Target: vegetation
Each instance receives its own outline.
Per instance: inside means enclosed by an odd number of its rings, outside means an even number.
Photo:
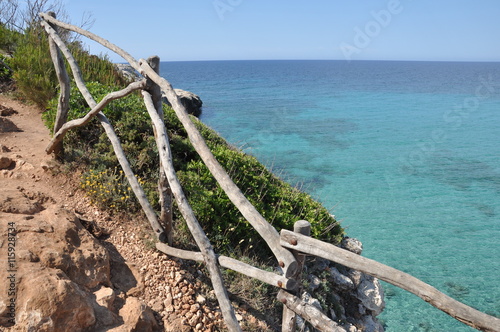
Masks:
[[[291,229],[295,220],[306,219],[312,223],[313,236],[332,242],[337,242],[343,231],[325,208],[306,194],[286,183],[274,175],[253,157],[234,148],[213,131],[195,118],[192,118],[217,159],[249,199],[270,223],[279,230],[283,228]],[[199,220],[218,251],[227,254],[237,251],[242,252],[257,252],[251,248],[259,248],[259,256],[264,257],[269,256],[258,235],[244,219],[230,201],[192,147],[182,126],[172,109],[165,107],[165,121],[168,127],[175,168],[188,198]],[[147,194],[152,202],[157,202],[156,183],[158,176],[158,157],[151,124],[140,95],[135,94],[110,103],[104,112],[113,124],[120,137],[125,151],[136,173],[144,183]],[[89,125],[72,132],[66,141],[65,151],[72,151],[72,158],[76,158],[80,164],[87,164],[89,169],[83,180],[83,187],[89,189],[95,202],[106,206],[123,207],[123,193],[127,191],[123,187],[123,177],[119,171],[108,172],[119,166],[108,140],[98,123],[94,121]],[[71,111],[68,117],[76,118],[84,115],[89,111],[81,94],[73,94],[70,99]],[[102,84],[94,82],[87,85],[90,91],[98,101],[112,90]],[[43,115],[48,127],[52,127],[56,112],[56,102],[52,101],[48,111]],[[181,233],[188,232],[183,223],[179,222],[176,230]],[[137,204],[125,204],[128,211],[137,211]],[[114,188],[110,188],[110,183],[117,183]],[[117,193],[114,198],[110,197],[110,193]],[[182,218],[177,213],[177,219]],[[99,190],[106,190],[102,194]]]
[[[50,56],[47,35],[39,28],[34,28],[26,31],[19,39],[13,57],[10,62],[14,72],[13,76],[20,93],[23,98],[31,101],[41,108],[46,108],[48,100],[54,97],[57,91],[57,81],[54,68]]]
[[[164,106],[164,112],[176,170],[187,197],[197,217],[218,253],[244,260],[253,265],[265,266],[272,255],[263,241],[233,205],[212,176],[190,143],[186,132],[171,108]],[[343,229],[322,205],[303,192],[280,179],[252,156],[246,154],[230,145],[214,131],[193,117],[194,122],[217,159],[254,206],[277,229],[292,229],[295,221],[305,219],[312,223],[312,236],[336,244],[343,234]],[[105,134],[98,121],[94,119],[88,125],[69,132],[65,140],[65,161],[82,172],[80,186],[96,206],[118,212],[140,213],[139,205],[133,196]],[[14,57],[0,56],[0,79],[14,77],[20,96],[48,110],[42,115],[46,124],[52,131],[57,109],[57,82],[48,49],[46,35],[38,28],[29,28],[20,33],[7,28],[0,23],[0,48]],[[159,160],[151,123],[139,92],[124,98],[113,101],[103,111],[110,120],[120,138],[122,145],[134,171],[155,209],[159,209],[157,187]],[[73,41],[68,44],[80,67],[92,95],[98,102],[107,94],[123,87],[126,82],[106,57],[91,55],[86,51],[81,43]],[[224,275],[231,293],[260,312],[279,312],[279,306],[269,294],[276,290],[272,287],[227,270]],[[194,248],[193,242],[186,225],[178,211],[174,208],[174,245],[185,248]],[[89,110],[87,104],[72,82],[69,120],[84,116]]]

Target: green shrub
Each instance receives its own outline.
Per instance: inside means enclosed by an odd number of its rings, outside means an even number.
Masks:
[[[91,170],[82,175],[80,187],[85,190],[86,194],[90,199],[91,203],[100,207],[118,211],[135,212],[135,205],[131,204],[133,195],[133,193],[122,171],[115,167],[112,169],[106,169],[101,171]],[[144,184],[144,180],[139,178],[138,180],[140,184]]]
[[[292,229],[295,221],[305,219],[311,222],[313,237],[335,243],[340,239],[343,230],[324,207],[305,193],[278,178],[252,156],[246,154],[231,146],[215,132],[193,117],[193,120],[217,159],[260,213],[277,229]],[[235,251],[244,252],[251,252],[263,258],[270,255],[259,236],[235,208],[203,163],[188,140],[186,132],[172,109],[165,107],[165,120],[169,133],[175,168],[188,199],[200,223],[218,251],[227,254]],[[159,164],[151,123],[141,97],[137,93],[112,102],[103,110],[113,124],[135,173],[145,181],[147,194],[153,204],[157,202],[156,184]],[[71,131],[71,137],[65,140],[65,150],[81,151],[79,161],[88,164],[91,174],[99,174],[118,165],[110,144],[98,123],[95,119],[88,126]],[[70,119],[84,116],[88,111],[87,105],[80,94],[73,93],[70,100],[71,110],[69,114]],[[99,83],[92,82],[87,86],[97,102],[112,90]],[[57,104],[52,101],[49,112],[44,113],[44,118],[49,128],[52,128]],[[183,222],[177,222],[177,233],[188,232]],[[175,217],[180,221],[181,215],[174,210]]]
[[[68,46],[80,68],[85,82],[98,82],[106,86],[119,87],[123,87],[127,82],[123,75],[117,71],[113,63],[108,58],[106,55],[97,56],[89,53],[80,42],[74,42],[68,45]]]
[[[20,37],[22,35],[18,33],[9,29],[0,23],[0,53],[11,54],[13,53],[18,40]]]
[[[47,35],[41,27],[28,29],[23,35],[18,36],[13,59],[11,61],[14,72],[14,78],[17,84],[19,91],[24,98],[33,102],[41,108],[45,109],[49,101],[57,94],[58,88],[58,83],[50,53]],[[80,42],[72,42],[68,46],[80,68],[85,81],[90,82],[94,81],[109,86],[117,87],[122,86],[126,83],[126,79],[115,69],[113,64],[108,60],[106,56],[98,56],[92,55],[87,51],[83,47]],[[69,76],[72,77],[72,73],[68,63],[66,67]]]
[[[12,77],[12,73],[10,69],[7,64],[8,62],[8,60],[4,55],[0,54],[0,83],[10,81]]]
[[[28,30],[19,40],[13,58],[10,62],[14,71],[13,76],[20,93],[28,100],[32,101],[41,108],[45,109],[49,100],[55,96],[57,91],[57,81],[51,59],[46,34],[41,28],[34,28]]]

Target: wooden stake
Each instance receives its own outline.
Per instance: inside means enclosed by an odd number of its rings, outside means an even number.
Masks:
[[[151,95],[146,91],[142,91],[146,107],[156,129],[156,141],[162,164],[163,170],[168,180],[177,203],[178,208],[185,220],[190,231],[199,247],[210,276],[211,281],[220,306],[223,317],[227,326],[230,331],[242,331],[237,320],[226,289],[223,282],[221,273],[217,263],[217,259],[210,242],[197,220],[195,215],[184,193],[173,166],[173,159],[164,122],[159,116],[154,105]]]
[[[298,286],[296,282],[292,279],[285,278],[285,277],[271,272],[259,269],[255,267],[232,258],[220,255],[222,256],[218,256],[218,261],[221,266],[232,270],[261,281],[273,286],[285,289],[292,291],[296,290]],[[157,243],[155,248],[170,256],[176,257],[187,260],[192,260],[202,262],[203,260],[203,255],[199,252],[190,251],[174,248],[162,243]]]
[[[346,332],[346,330],[333,321],[327,316],[315,307],[312,305],[303,301],[299,298],[283,290],[280,290],[277,296],[278,300],[282,302],[288,309],[299,315],[313,325],[314,328],[321,331],[330,332]]]
[[[297,321],[296,313],[287,306],[283,306],[282,325],[282,332],[296,332],[296,319]],[[292,249],[292,253],[297,261],[298,265],[297,272],[291,277],[299,286],[301,283],[301,275],[305,260],[305,255]],[[311,225],[308,221],[300,220],[294,223],[294,232],[306,236],[310,236],[311,229]],[[294,290],[293,294],[299,296],[300,296],[301,288]]]
[[[49,42],[49,47],[57,78],[59,83],[60,91],[58,102],[57,112],[53,130],[54,134],[66,123],[69,109],[70,89],[70,82],[68,74],[66,70],[65,64],[60,51],[52,38],[48,38]],[[61,158],[64,152],[63,149],[63,144],[62,140],[54,146],[54,153],[57,158]],[[55,18],[56,14],[52,11],[47,14]],[[54,30],[57,31],[58,27],[51,25]]]
[[[159,176],[158,183],[159,201],[161,208],[159,219],[160,224],[164,227],[165,233],[167,238],[166,241],[171,246],[173,242],[173,230],[172,226],[173,222],[173,203],[172,192],[164,171],[162,163],[160,159]],[[161,88],[155,83],[150,80],[147,80],[148,91],[150,92],[153,104],[161,120],[163,121],[164,117]],[[157,56],[151,56],[147,61],[156,73],[160,73],[160,58]],[[156,126],[153,125],[154,134],[157,138],[157,131]]]

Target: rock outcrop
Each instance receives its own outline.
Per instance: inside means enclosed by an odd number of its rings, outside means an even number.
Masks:
[[[175,92],[180,99],[183,105],[188,113],[197,117],[201,116],[202,108],[202,101],[200,97],[195,94],[191,92],[180,89],[174,89]],[[163,100],[167,105],[171,106],[171,104],[167,97],[163,94]]]
[[[75,214],[56,205],[52,199],[39,193],[32,193],[20,187],[16,190],[0,190],[0,234],[8,234],[0,239],[0,257],[8,257],[7,268],[1,268],[0,279],[10,281],[0,283],[0,327],[7,328],[11,331],[82,331],[86,330],[145,331],[156,331],[158,326],[151,310],[137,298],[127,295],[126,290],[120,288],[120,283],[112,284],[111,259],[107,249],[85,229]]]
[[[323,298],[326,293],[330,293],[330,298],[333,299],[333,303],[324,304],[322,309],[333,320],[339,322],[345,331],[354,332],[360,331],[369,332],[380,332],[384,331],[383,327],[378,321],[376,317],[381,313],[385,306],[384,293],[380,283],[376,278],[320,258],[315,258],[308,267],[309,274],[308,276],[309,286],[306,293],[301,297],[318,297],[314,295],[321,293]],[[341,244],[341,247],[354,253],[361,254],[362,250],[362,243],[357,239],[345,237]],[[327,304],[330,308],[324,308]]]
[[[199,96],[191,92],[180,89],[174,89],[174,90],[180,99],[187,112],[192,115],[198,117],[201,115],[203,102]],[[115,66],[119,72],[129,80],[134,82],[142,78],[130,65],[126,64],[115,64]],[[170,106],[172,105],[164,93],[163,96],[163,102]]]

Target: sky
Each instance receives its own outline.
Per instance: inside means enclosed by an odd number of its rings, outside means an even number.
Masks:
[[[367,60],[456,61],[500,61],[500,0],[319,0],[305,1],[287,0],[148,0],[143,2],[126,0],[62,0],[71,24],[80,25],[84,16],[90,14],[95,23],[88,29],[122,48],[137,59],[157,55],[164,61],[288,59]],[[124,62],[121,58],[81,38],[93,54],[106,53],[113,62]]]

